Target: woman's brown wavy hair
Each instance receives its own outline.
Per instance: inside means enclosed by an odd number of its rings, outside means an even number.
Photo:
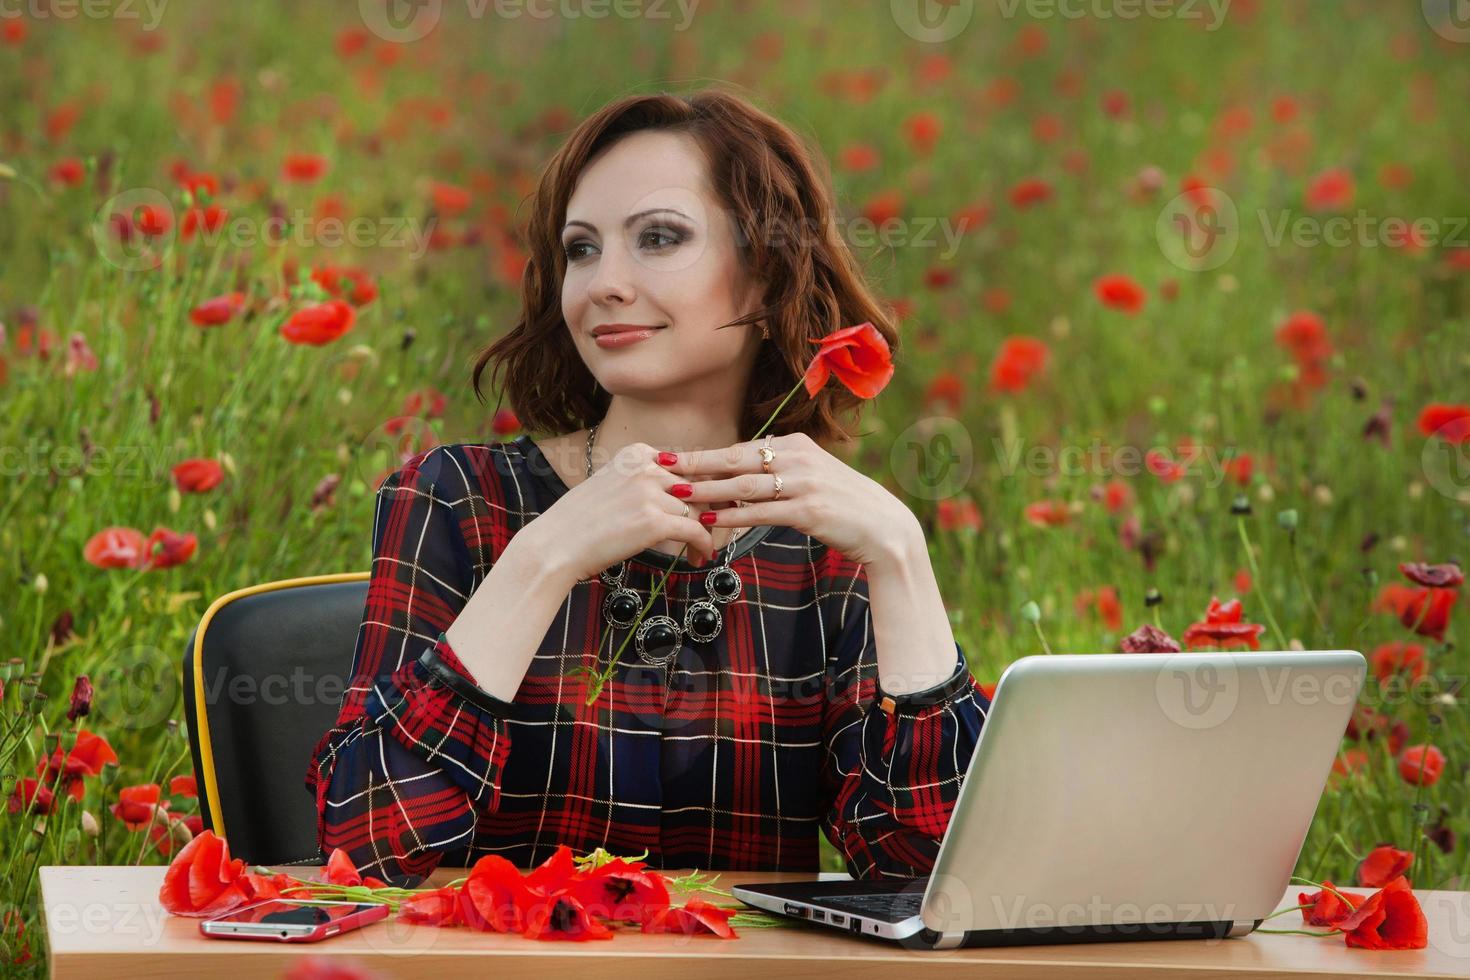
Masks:
[[[581,123],[545,166],[533,197],[527,231],[529,258],[521,282],[522,314],[512,329],[478,353],[472,383],[482,404],[481,375],[493,363],[492,378],[525,429],[560,434],[592,425],[604,416],[611,399],[580,358],[561,313],[560,293],[566,258],[559,244],[567,203],[587,162],[622,137],[640,130],[664,130],[689,134],[703,150],[711,183],[732,221],[741,262],[753,281],[767,283],[762,307],[720,328],[767,323],[771,339],[762,345],[754,365],[740,427],[742,442],[751,438],[797,382],[818,347],[811,339],[865,321],[875,324],[897,356],[898,338],[893,311],[870,292],[855,258],[838,233],[829,167],[821,153],[811,151],[791,129],[737,94],[707,88],[688,95],[658,94],[628,96],[609,104]],[[845,443],[854,436],[844,419],[858,420],[863,400],[833,380],[814,399],[799,391],[768,430],[777,435],[803,431],[820,444]]]

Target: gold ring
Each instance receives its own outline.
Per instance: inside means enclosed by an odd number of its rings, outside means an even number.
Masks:
[[[773,474],[774,482],[774,495],[772,499],[779,499],[781,496],[783,487],[782,480],[779,474]]]
[[[683,511],[681,515],[683,517],[688,517],[690,510],[689,506],[687,502],[683,502]]]
[[[765,437],[765,442],[759,449],[763,472],[768,474],[772,472],[772,465],[774,458],[774,453],[770,446],[772,435],[768,433]]]

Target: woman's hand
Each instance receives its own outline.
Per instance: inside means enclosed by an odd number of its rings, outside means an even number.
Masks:
[[[623,560],[667,540],[687,542],[689,556],[711,560],[715,551],[711,532],[697,519],[699,513],[691,504],[686,518],[684,501],[669,492],[670,487],[683,481],[671,468],[659,464],[660,452],[647,444],[635,443],[623,447],[610,461],[567,492],[548,509],[525,526],[516,536],[534,530],[536,546],[556,568],[578,581],[590,579]]]
[[[723,502],[748,501],[747,506],[708,510],[700,518],[712,527],[789,526],[812,536],[853,560],[878,568],[898,560],[923,532],[915,516],[882,485],[853,469],[802,432],[771,438],[772,474],[763,472],[760,451],[764,438],[722,448],[681,453],[669,472],[693,485],[686,500],[708,506]],[[781,496],[775,500],[774,475],[781,476]]]

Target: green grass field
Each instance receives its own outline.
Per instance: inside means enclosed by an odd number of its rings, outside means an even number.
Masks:
[[[0,898],[6,971],[42,971],[45,955],[34,870],[43,863],[163,863],[189,830],[171,819],[131,831],[115,812],[123,788],[156,783],[174,814],[196,813],[197,801],[169,779],[190,772],[177,668],[183,641],[213,597],[250,583],[367,568],[375,480],[430,444],[503,438],[468,386],[473,353],[515,320],[523,248],[515,241],[540,167],[579,119],[621,94],[727,83],[791,124],[830,160],[846,236],[903,322],[897,377],[870,408],[855,465],[887,484],[924,521],[956,634],[983,684],[1029,653],[1107,653],[1145,622],[1180,639],[1212,600],[1238,598],[1264,649],[1356,649],[1372,657],[1361,736],[1347,738],[1296,873],[1354,885],[1358,858],[1383,842],[1411,852],[1414,887],[1470,889],[1470,725],[1458,584],[1426,591],[1398,566],[1462,561],[1470,531],[1470,143],[1461,116],[1470,81],[1470,40],[1416,2],[1173,3],[1130,18],[1126,1],[956,3],[937,27],[881,3],[629,3],[639,16],[588,17],[588,3],[509,7],[450,0],[426,37],[401,44],[355,3],[203,2],[99,4],[92,17],[35,1],[0,8],[0,525],[3,709],[0,713]],[[82,727],[105,738],[119,760],[57,795],[50,815],[20,812],[38,761]],[[109,528],[176,531],[170,568],[106,568],[95,536]],[[348,333],[320,346],[288,342],[280,326],[336,288],[356,314]],[[1407,781],[1396,752],[1433,744],[1446,762],[1432,785]],[[218,461],[223,480],[204,492],[182,492],[172,468],[192,458]],[[226,323],[197,325],[200,304],[240,292]],[[75,677],[96,685],[89,715],[67,720]],[[1393,670],[1391,643],[1418,647],[1404,671]],[[125,556],[145,541],[117,533],[107,553]]]

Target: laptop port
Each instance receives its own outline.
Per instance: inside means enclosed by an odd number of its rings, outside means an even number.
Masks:
[[[811,913],[811,918],[815,921],[825,921],[826,915],[824,911],[816,909],[813,909]]]
[[[846,916],[832,912],[830,919],[833,924],[839,926],[846,926]]]
[[[851,918],[849,927],[851,932],[858,934],[862,934],[862,920],[855,916]]]
[[[786,914],[801,917],[807,917],[808,911],[806,907],[787,902],[784,905],[784,910]]]

